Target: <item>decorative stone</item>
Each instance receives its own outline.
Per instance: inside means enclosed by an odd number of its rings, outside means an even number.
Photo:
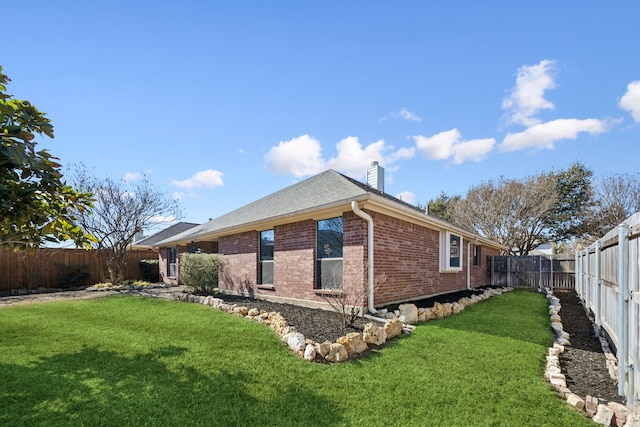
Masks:
[[[629,414],[627,417],[626,422],[623,427],[640,427],[640,414]]]
[[[589,395],[587,395],[585,401],[585,410],[587,413],[589,417],[593,417],[596,413],[599,402],[597,398]]]
[[[450,303],[444,303],[443,305],[442,303],[443,311],[443,317],[447,317],[452,315],[453,313],[453,305]]]
[[[248,314],[249,310],[247,307],[243,306],[238,306],[240,307],[236,307],[233,309],[233,313],[241,316],[245,316]]]
[[[566,377],[562,374],[550,374],[549,376],[549,380],[552,385],[560,387],[566,387]]]
[[[253,308],[248,311],[247,315],[253,317],[260,315],[260,311],[258,309],[254,308]]]
[[[435,319],[439,319],[443,317],[444,317],[443,312],[443,307],[441,303],[437,302],[435,302],[432,308],[431,307],[433,317],[431,318]]]
[[[592,420],[597,423],[604,426],[611,426],[611,423],[614,416],[614,411],[605,405],[599,403],[597,411]]]
[[[418,317],[418,311],[417,307],[413,304],[401,304],[399,307],[400,315],[398,316],[400,321],[407,324],[416,324]]]
[[[305,350],[305,339],[304,335],[298,332],[291,332],[285,335],[286,339],[287,346],[293,351],[301,351]]]
[[[348,360],[348,353],[346,348],[341,344],[337,343],[333,343],[330,347],[329,353],[324,357],[328,361],[334,363],[344,362],[344,361]]]
[[[305,345],[304,355],[304,359],[308,361],[314,361],[316,357],[316,350],[314,346],[310,344]]]
[[[332,344],[330,341],[326,341],[322,343],[316,343],[314,347],[315,347],[317,354],[320,354],[323,358],[327,356],[329,354],[331,345]]]
[[[364,340],[367,344],[380,345],[385,344],[387,337],[387,335],[383,327],[372,322],[365,324],[363,332],[363,336]]]
[[[383,327],[388,340],[401,334],[403,325],[403,323],[397,319],[391,319],[386,321]]]
[[[346,335],[337,339],[337,343],[342,344],[347,350],[349,357],[353,357],[353,356],[362,352],[368,349],[368,347],[363,337],[360,333],[354,332]]]
[[[567,403],[580,411],[584,408],[585,405],[585,401],[579,396],[573,393],[572,393],[567,396]]]
[[[463,309],[463,306],[456,302],[452,303],[452,314],[456,314],[460,313]]]
[[[627,416],[632,413],[631,409],[624,405],[616,402],[610,402],[606,405],[614,411],[614,416],[616,423],[616,425],[621,426],[625,424],[627,419]]]
[[[418,310],[418,322],[425,322],[430,319],[428,319],[427,310],[421,308],[421,309]]]

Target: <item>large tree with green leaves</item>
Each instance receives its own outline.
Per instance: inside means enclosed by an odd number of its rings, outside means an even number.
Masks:
[[[92,236],[86,233],[78,226],[74,212],[83,212],[91,208],[92,202],[91,194],[77,191],[65,183],[61,170],[61,166],[47,150],[36,151],[35,134],[53,138],[53,127],[49,119],[30,102],[14,98],[5,92],[10,79],[3,73],[0,66],[0,245],[22,248],[35,248],[47,242],[52,243],[72,241],[78,246],[90,247]]]
[[[444,210],[438,216],[507,246],[511,253],[526,255],[542,243],[551,242],[560,243],[581,238],[589,233],[588,212],[593,208],[593,191],[591,183],[592,172],[580,163],[575,163],[565,170],[546,172],[520,179],[509,179],[502,177],[484,182],[471,188],[464,198],[440,197],[435,205]]]

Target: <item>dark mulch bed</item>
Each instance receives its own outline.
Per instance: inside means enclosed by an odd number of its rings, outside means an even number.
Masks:
[[[326,341],[336,342],[338,338],[352,332],[362,332],[364,325],[372,320],[359,318],[352,328],[342,328],[338,314],[332,311],[306,308],[289,304],[276,303],[244,297],[220,294],[215,296],[222,299],[228,304],[237,304],[270,312],[274,311],[280,312],[287,321],[289,325],[294,327],[307,338],[319,343]],[[457,301],[461,298],[483,293],[484,289],[477,290],[467,290],[440,295],[411,302],[419,308],[425,308],[432,307],[435,302],[443,303]],[[392,311],[398,308],[398,303],[384,308]]]
[[[599,340],[596,338],[592,323],[585,313],[584,307],[580,302],[575,291],[571,290],[555,290],[554,294],[560,301],[561,308],[560,313],[564,331],[569,332],[571,345],[565,347],[565,351],[560,357],[561,372],[566,376],[567,387],[574,393],[584,398],[587,395],[596,397],[603,401],[612,401],[624,403],[624,398],[617,395],[617,383],[610,378],[606,365],[606,359]]]

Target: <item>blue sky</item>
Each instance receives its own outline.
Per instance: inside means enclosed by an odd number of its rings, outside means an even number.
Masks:
[[[34,103],[52,119],[57,137],[37,139],[66,165],[83,162],[101,176],[134,179],[144,171],[155,185],[181,200],[186,221],[201,223],[331,167],[361,181],[369,164],[376,159],[386,168],[385,190],[410,202],[423,204],[441,192],[464,195],[471,186],[501,175],[517,178],[582,162],[599,176],[612,173],[637,173],[640,156],[640,61],[638,23],[640,2],[518,1],[267,1],[117,1],[102,2],[33,0],[4,7],[3,42],[0,64],[12,80],[7,92]]]

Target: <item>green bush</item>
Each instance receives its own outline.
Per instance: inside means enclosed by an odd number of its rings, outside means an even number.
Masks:
[[[180,257],[180,280],[182,284],[191,288],[193,292],[209,293],[213,293],[218,284],[218,277],[223,267],[223,256],[220,254],[183,253]]]
[[[141,272],[143,280],[148,282],[155,283],[160,282],[159,267],[159,259],[146,259],[139,261],[139,265]]]

